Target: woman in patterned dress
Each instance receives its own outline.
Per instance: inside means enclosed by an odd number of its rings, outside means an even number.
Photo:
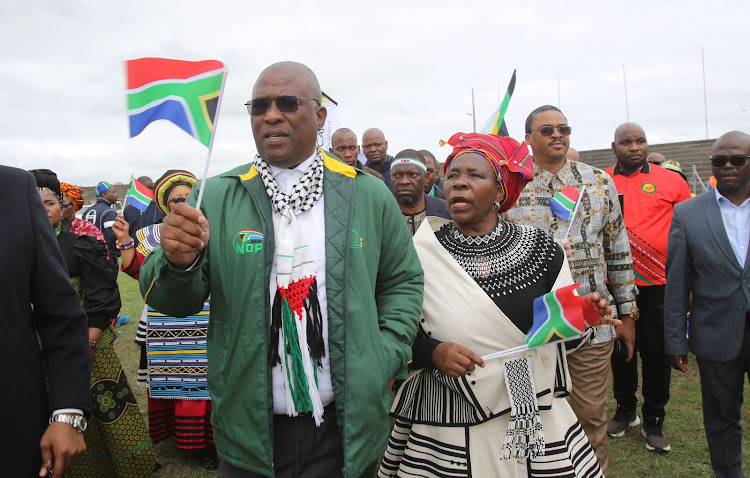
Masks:
[[[117,316],[121,303],[115,272],[107,258],[106,245],[93,237],[61,231],[62,213],[62,196],[59,182],[53,172],[46,170],[34,170],[42,201],[47,211],[74,286],[80,293],[83,306],[88,318],[92,363],[92,383],[91,387],[92,417],[84,434],[87,450],[78,462],[66,472],[66,477],[104,478],[115,477],[147,477],[160,466],[159,461],[138,406],[113,347],[117,334],[111,320]]]
[[[602,476],[597,459],[565,397],[571,389],[564,349],[559,343],[520,351],[507,357],[483,360],[483,356],[522,345],[533,321],[533,299],[573,282],[563,248],[541,230],[502,221],[498,215],[513,206],[525,184],[533,177],[533,165],[526,144],[492,135],[456,133],[447,143],[454,147],[445,164],[446,178],[444,190],[452,221],[429,217],[413,238],[425,273],[425,294],[420,330],[414,345],[412,371],[397,392],[390,414],[397,419],[378,476],[430,476],[523,477],[537,476],[586,477]],[[604,315],[612,312],[597,292],[584,298]],[[602,318],[602,323],[617,323],[616,319]]]
[[[136,342],[142,346],[141,368],[146,369],[142,374],[148,376],[149,390],[148,408],[149,412],[149,432],[155,443],[174,436],[176,448],[199,455],[203,468],[216,470],[218,463],[214,444],[213,429],[210,419],[211,407],[206,379],[207,360],[206,355],[206,338],[209,315],[209,305],[207,301],[203,311],[195,316],[184,318],[169,317],[150,308],[141,321]],[[122,216],[118,216],[113,227],[121,252],[121,270],[135,279],[139,278],[140,267],[148,254],[160,244],[160,224],[151,225],[136,231],[139,242],[137,248],[122,246],[132,242],[128,224]],[[186,200],[197,180],[192,173],[180,170],[169,170],[155,183],[154,196],[158,208],[166,215],[173,205]]]

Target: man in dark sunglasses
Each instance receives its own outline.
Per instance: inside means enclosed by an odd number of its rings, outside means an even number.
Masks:
[[[671,369],[664,351],[664,301],[666,274],[667,243],[674,205],[691,198],[689,186],[681,177],[649,162],[648,145],[645,133],[636,123],[624,123],[617,128],[611,146],[618,162],[605,171],[613,178],[619,194],[623,199],[623,212],[632,252],[634,270],[639,294],[636,302],[640,313],[636,325],[636,349],[640,354],[642,366],[643,424],[641,432],[646,440],[646,449],[650,451],[667,452],[672,449],[663,432],[665,412],[670,393]],[[618,409],[608,424],[608,434],[612,437],[622,437],[628,428],[638,425],[640,421],[637,415],[638,363],[637,354],[629,361],[616,354],[612,354],[613,390]]]
[[[350,166],[317,147],[317,131],[323,127],[328,112],[321,105],[321,89],[315,74],[306,66],[292,61],[270,65],[259,75],[246,105],[258,154],[253,162],[207,180],[200,209],[195,209],[197,194],[191,194],[186,203],[175,204],[161,228],[162,247],[149,255],[141,270],[141,286],[149,304],[161,312],[181,317],[197,313],[210,293],[211,315],[208,338],[208,380],[217,453],[222,462],[219,477],[373,476],[375,463],[386,447],[389,431],[387,415],[393,396],[388,383],[405,377],[423,301],[423,272],[399,207],[380,180]]]
[[[572,383],[570,402],[595,452],[602,471],[606,474],[609,461],[609,446],[607,436],[607,417],[605,409],[611,357],[616,335],[623,338],[631,355],[635,337],[635,326],[630,312],[635,313],[635,287],[630,250],[614,183],[602,170],[566,158],[572,131],[567,119],[559,109],[548,104],[531,111],[525,123],[526,141],[532,149],[535,171],[534,180],[527,184],[515,206],[503,215],[512,222],[541,228],[562,243],[570,246],[569,263],[573,280],[582,286],[577,290],[582,296],[597,291],[607,300],[616,303],[622,325],[617,327],[605,326],[598,328],[590,345],[581,347],[566,355]],[[585,184],[585,190],[573,220],[564,220],[552,212],[549,200],[564,188],[570,186],[580,191]]]
[[[716,477],[743,477],[741,419],[745,378],[750,369],[750,263],[747,253],[750,242],[750,166],[746,163],[750,152],[750,136],[734,130],[720,137],[713,146],[710,159],[713,174],[717,179],[717,187],[675,207],[669,238],[666,269],[667,279],[665,298],[665,349],[673,368],[686,373],[688,366],[688,350],[695,355],[700,375],[704,422],[712,466]]]

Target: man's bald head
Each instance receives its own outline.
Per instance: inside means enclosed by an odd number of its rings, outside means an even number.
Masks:
[[[377,128],[369,128],[363,133],[362,140],[362,145],[363,151],[368,160],[368,164],[374,169],[379,171],[387,159],[387,151],[388,143],[382,131]]]
[[[153,189],[154,184],[152,179],[150,177],[146,176],[142,176],[138,178],[137,177],[137,181],[149,189]]]
[[[329,151],[335,155],[340,159],[351,166],[357,166],[357,159],[360,149],[357,140],[356,134],[351,130],[347,128],[340,128],[334,132],[331,138],[331,146]]]
[[[639,170],[646,161],[648,154],[648,145],[644,131],[637,123],[627,122],[617,127],[612,144],[612,149],[616,156],[619,166],[625,173],[629,175]]]
[[[351,129],[347,128],[340,128],[335,131],[331,137],[331,142],[333,143],[341,135],[348,135],[350,134],[355,136],[356,139],[356,134]]]
[[[261,81],[266,79],[267,77],[282,73],[286,76],[291,75],[297,76],[303,86],[309,90],[309,96],[304,96],[308,98],[314,98],[322,103],[322,93],[320,85],[316,75],[310,68],[303,64],[291,61],[284,61],[270,65],[261,72],[253,88],[253,97],[255,97],[256,89]]]
[[[726,148],[728,145],[736,148],[745,148],[746,150],[750,150],[750,135],[747,134],[740,131],[733,131],[726,133],[717,139],[712,148],[712,155],[719,149]],[[748,151],[742,154],[749,154]]]
[[[573,147],[569,147],[567,153],[566,151],[566,155],[567,159],[578,162],[580,161],[580,157],[578,151],[574,148]]]
[[[647,156],[647,161],[653,164],[659,165],[663,162],[666,161],[666,157],[660,153],[652,153]]]
[[[732,131],[721,136],[714,144],[712,148],[711,160],[712,164],[711,171],[717,182],[716,187],[721,194],[739,207],[750,195],[750,163],[747,162],[747,158],[750,154],[750,136],[740,131]]]

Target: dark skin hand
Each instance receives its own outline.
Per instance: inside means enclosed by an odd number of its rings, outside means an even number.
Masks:
[[[164,220],[161,230],[161,246],[169,263],[175,268],[184,270],[194,263],[206,245],[209,239],[209,224],[201,211],[190,206],[185,203],[179,203],[174,206]]]
[[[669,360],[672,367],[677,370],[683,372],[687,372],[688,358],[687,356],[668,356]]]
[[[454,378],[457,378],[475,370],[476,365],[485,368],[485,363],[481,356],[469,349],[457,343],[451,342],[443,342],[434,349],[432,356],[432,362],[436,369]],[[609,306],[606,300],[602,299],[600,294],[596,292],[583,297],[586,302],[597,308],[602,319],[594,325],[601,325],[605,324],[616,325],[621,325],[620,321],[611,317],[612,310]]]
[[[432,355],[432,361],[435,367],[442,372],[454,378],[457,378],[475,370],[476,364],[483,368],[485,365],[484,360],[469,349],[459,344],[451,342],[443,342],[436,347]]]
[[[627,362],[633,358],[635,345],[636,331],[635,321],[628,315],[623,315],[621,321],[621,325],[616,327],[616,339],[622,338],[624,340],[628,354],[626,361]]]
[[[50,476],[54,478],[62,478],[65,471],[69,468],[83,455],[86,450],[86,445],[82,434],[69,424],[53,422],[49,425],[40,442],[42,463],[39,475],[42,478]]]

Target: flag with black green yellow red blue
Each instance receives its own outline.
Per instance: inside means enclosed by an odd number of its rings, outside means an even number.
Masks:
[[[136,208],[141,212],[145,212],[153,199],[153,191],[131,176],[130,186],[128,191],[126,194],[126,202]]]
[[[191,61],[157,58],[143,58],[126,61],[127,87],[127,100],[131,138],[137,136],[152,122],[163,119],[171,122],[206,146],[210,145],[224,78],[227,70],[223,63],[217,60]]]
[[[534,300],[533,307],[533,324],[527,335],[525,343],[529,349],[553,342],[572,340],[580,337],[585,331],[587,326],[594,326],[599,320],[600,316],[596,309],[575,293],[575,289],[579,287],[579,284],[574,284],[551,291]]]

